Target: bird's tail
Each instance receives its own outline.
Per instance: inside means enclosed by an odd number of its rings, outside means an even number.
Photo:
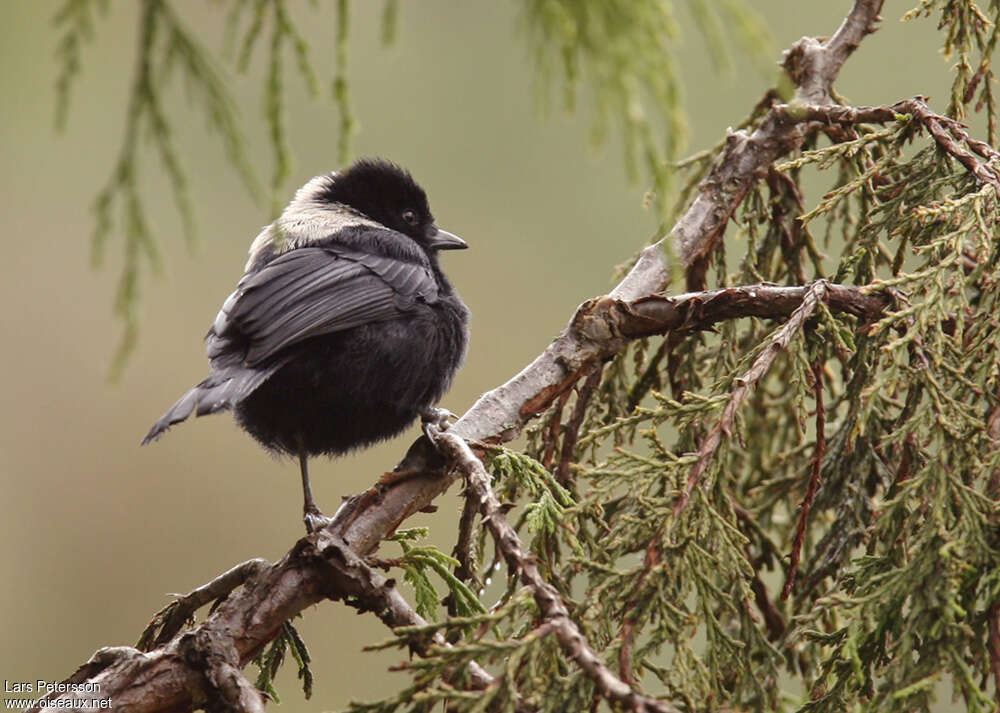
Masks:
[[[243,369],[233,370],[226,370],[213,374],[184,394],[150,429],[142,441],[144,445],[156,440],[170,427],[187,419],[193,412],[197,416],[203,416],[225,410],[231,410],[240,401],[248,396],[277,370],[275,368],[260,371]]]

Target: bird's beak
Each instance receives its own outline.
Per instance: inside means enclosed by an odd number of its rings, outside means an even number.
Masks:
[[[442,229],[438,228],[435,233],[430,237],[429,246],[434,249],[441,250],[466,249],[468,246],[467,242],[458,236]]]

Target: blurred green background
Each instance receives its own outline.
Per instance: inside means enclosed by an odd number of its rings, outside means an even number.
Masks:
[[[296,464],[269,458],[224,415],[184,424],[151,448],[137,445],[151,422],[207,371],[200,339],[241,273],[249,242],[269,217],[266,205],[254,205],[180,86],[169,92],[181,156],[190,177],[201,241],[193,252],[184,246],[169,186],[152,154],[142,176],[150,219],[164,256],[163,276],[144,280],[141,341],[118,385],[105,379],[120,333],[110,311],[120,262],[120,234],[113,235],[107,266],[96,272],[89,267],[90,204],[111,171],[121,136],[136,42],[137,3],[115,2],[85,54],[66,133],[54,133],[54,0],[0,2],[0,88],[4,257],[0,263],[0,371],[4,376],[0,432],[0,677],[6,680],[63,679],[102,645],[132,644],[152,614],[169,601],[169,592],[185,592],[248,557],[279,558],[302,533]],[[461,413],[481,393],[516,373],[560,330],[578,302],[608,289],[613,266],[628,259],[654,232],[657,220],[642,205],[644,186],[626,181],[619,142],[592,148],[588,111],[567,114],[556,99],[544,117],[516,3],[422,1],[401,3],[396,46],[386,49],[380,42],[381,3],[352,3],[349,81],[360,128],[351,153],[384,155],[408,167],[427,190],[439,224],[469,240],[470,251],[445,256],[445,268],[474,313],[469,360],[442,405]],[[312,651],[317,681],[313,700],[304,701],[290,670],[277,682],[285,711],[334,710],[404,684],[404,675],[385,672],[401,655],[361,653],[361,646],[387,638],[381,623],[337,603],[308,610],[300,627]],[[909,4],[889,1],[883,31],[866,41],[843,73],[837,88],[855,103],[888,103],[920,92],[943,110],[950,81],[932,22],[898,23]],[[689,150],[710,146],[745,116],[774,79],[742,58],[733,76],[718,75],[683,13],[685,37],[681,52],[691,132]],[[334,168],[338,121],[328,93],[312,101],[294,73],[288,80],[288,129],[296,161],[282,202],[308,177]],[[317,501],[331,513],[343,495],[360,491],[400,458],[409,436],[355,456],[313,465]],[[754,3],[773,33],[773,57],[803,34],[830,35],[850,6],[849,2],[758,0]],[[245,76],[226,66],[261,177],[271,171],[261,90],[264,53],[259,51]],[[296,1],[291,9],[306,33],[325,89],[333,70],[333,9]],[[225,10],[220,3],[176,2],[187,23],[213,51],[221,48]],[[409,524],[432,524],[432,541],[450,551],[457,518],[457,498],[450,493],[435,516],[421,516]]]

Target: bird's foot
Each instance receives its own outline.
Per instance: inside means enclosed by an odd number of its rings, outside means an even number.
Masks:
[[[317,507],[313,506],[312,508],[304,508],[303,515],[303,520],[308,534],[312,534],[326,527],[332,523],[333,519],[325,516]]]
[[[428,427],[432,426],[441,431],[447,430],[450,426],[450,420],[459,418],[455,414],[446,409],[428,406],[421,409],[420,414],[424,433],[429,439],[434,440],[428,431]]]

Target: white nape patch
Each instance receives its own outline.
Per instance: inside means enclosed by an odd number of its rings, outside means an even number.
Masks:
[[[271,246],[278,255],[291,249],[316,242],[345,227],[356,226],[385,227],[344,204],[326,202],[320,198],[336,179],[336,172],[314,177],[296,191],[295,195],[276,220],[262,229],[251,244],[245,270],[249,270],[261,252]]]

